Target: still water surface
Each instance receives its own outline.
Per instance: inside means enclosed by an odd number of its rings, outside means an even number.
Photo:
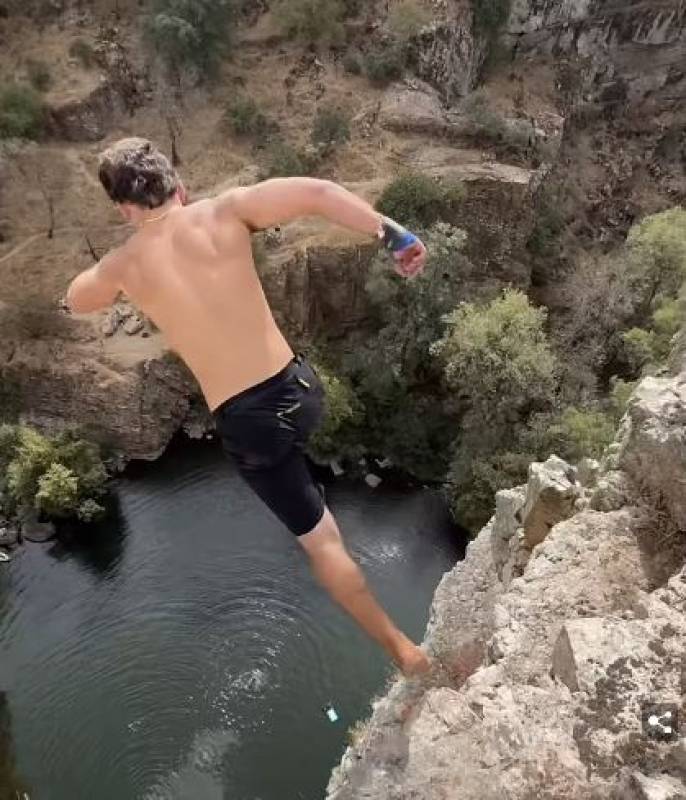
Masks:
[[[10,565],[0,565],[0,688],[9,703],[17,771],[30,788],[30,800],[322,800],[330,771],[345,747],[346,729],[368,711],[370,698],[381,689],[391,670],[385,658],[315,586],[296,543],[260,505],[214,447],[185,444],[152,465],[138,468],[116,482],[118,514],[85,541],[48,545],[27,545]],[[441,576],[460,556],[458,539],[439,497],[427,491],[403,492],[343,481],[327,486],[329,502],[379,598],[410,636],[421,639],[432,595]],[[331,700],[342,720],[332,725],[321,710]]]

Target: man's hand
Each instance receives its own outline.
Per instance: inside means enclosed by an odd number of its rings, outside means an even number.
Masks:
[[[422,272],[425,265],[427,253],[426,248],[420,239],[417,240],[404,249],[394,253],[395,271],[403,277],[408,278],[414,277]]]

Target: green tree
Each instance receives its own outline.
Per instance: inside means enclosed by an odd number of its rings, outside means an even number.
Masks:
[[[476,32],[484,36],[491,38],[495,38],[509,17],[511,6],[511,0],[472,0],[472,4],[474,19],[474,24]]]
[[[377,207],[379,211],[405,225],[413,227],[427,227],[440,220],[448,221],[465,196],[463,184],[456,182],[441,182],[425,174],[408,172],[395,178],[385,186],[377,203]]]
[[[273,9],[274,17],[286,36],[299,40],[307,44],[315,44],[334,45],[340,43],[344,36],[342,21],[346,13],[345,5],[339,0],[280,0]]]
[[[428,9],[417,0],[398,0],[389,8],[388,21],[388,26],[395,37],[400,41],[406,41],[419,34],[422,29],[431,22],[431,15]]]
[[[55,462],[38,478],[35,505],[38,510],[50,517],[67,517],[73,514],[74,509],[78,507],[79,487],[79,481],[70,469],[59,463]]]
[[[350,138],[350,120],[348,114],[336,108],[325,106],[318,109],[313,124],[311,138],[314,145],[322,148],[326,151],[330,151],[339,146],[346,143]]]
[[[77,430],[69,429],[55,437],[48,437],[29,427],[20,426],[12,430],[10,426],[3,426],[0,430],[2,442],[2,452],[0,456],[6,464],[6,485],[9,497],[15,507],[21,506],[32,507],[48,516],[92,519],[104,510],[97,500],[103,496],[107,475],[97,446],[78,437]]]
[[[32,88],[18,84],[11,83],[0,87],[0,139],[9,138],[18,138],[33,139],[38,138],[42,131],[45,117],[44,106],[39,94]]]
[[[642,290],[643,298],[650,305],[656,298],[665,299],[675,298],[686,278],[686,211],[678,206],[669,210],[646,217],[642,222],[632,227],[627,238],[630,272]]]
[[[231,40],[234,18],[234,0],[154,0],[152,11],[147,22],[147,34],[154,48],[174,74],[178,76],[187,68],[193,68],[201,77],[214,75]]]
[[[523,440],[532,420],[539,414],[553,408],[556,388],[556,362],[545,335],[546,310],[534,308],[522,291],[507,290],[487,305],[462,304],[447,319],[449,327],[445,335],[430,349],[443,366],[446,382],[464,409],[460,421],[455,451],[447,482],[447,491],[457,518],[470,527],[476,527],[487,519],[492,508],[493,494],[497,489],[512,485],[523,478],[529,462],[536,457],[535,446]]]
[[[433,347],[433,353],[442,360],[447,383],[467,399],[470,407],[481,415],[485,424],[508,421],[538,404],[550,402],[556,383],[556,363],[545,334],[546,311],[532,306],[524,293],[517,290],[506,290],[501,296],[485,307],[464,303],[447,318],[449,327],[447,335]]]
[[[361,419],[361,405],[348,381],[333,374],[317,363],[316,371],[324,388],[326,399],[326,408],[323,421],[310,439],[310,450],[314,458],[319,461],[327,461],[332,458],[341,457],[352,457],[357,455],[359,437],[355,430]]]

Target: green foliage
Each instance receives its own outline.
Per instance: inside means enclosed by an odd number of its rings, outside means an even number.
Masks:
[[[536,256],[547,257],[554,253],[555,246],[564,227],[564,218],[557,204],[551,199],[545,198],[537,208],[532,232],[527,243],[527,249]]]
[[[348,50],[343,57],[342,62],[343,68],[346,73],[352,75],[361,75],[363,68],[362,58],[358,50]]]
[[[364,428],[370,450],[389,456],[397,465],[423,480],[441,480],[447,468],[455,425],[443,407],[439,391],[440,371],[429,355],[430,346],[444,331],[443,317],[458,301],[462,276],[468,264],[462,252],[466,238],[464,232],[440,222],[425,235],[429,255],[424,273],[412,280],[401,279],[393,270],[386,255],[381,253],[370,266],[366,290],[377,316],[378,330],[375,335],[353,345],[344,360],[344,369],[352,378],[365,411]]]
[[[321,43],[328,46],[335,45],[341,42],[344,36],[342,21],[346,13],[346,8],[340,0],[279,0],[273,11],[275,19],[287,37],[296,39],[308,44],[314,44]]]
[[[41,513],[51,517],[66,517],[72,515],[74,508],[78,508],[78,497],[79,491],[78,480],[71,470],[59,463],[52,463],[49,467],[38,479],[35,497],[35,506]]]
[[[437,221],[449,219],[464,197],[464,187],[458,183],[442,183],[424,174],[408,172],[399,176],[386,185],[377,204],[378,211],[406,226],[427,227]]]
[[[18,138],[35,139],[41,134],[44,122],[44,108],[41,98],[33,88],[12,83],[0,87],[0,139],[11,138]]]
[[[562,413],[558,426],[558,434],[562,442],[559,452],[561,456],[573,462],[578,461],[585,457],[597,458],[601,456],[607,446],[613,441],[615,433],[615,421],[609,413],[598,410],[569,407]]]
[[[96,54],[94,48],[89,42],[82,38],[77,38],[71,43],[69,50],[69,55],[79,61],[84,68],[91,68],[96,62]]]
[[[495,38],[509,17],[511,5],[511,0],[472,0],[472,6],[473,10],[475,31],[479,34],[491,38]]]
[[[278,129],[278,125],[261,112],[253,98],[239,96],[233,99],[227,107],[225,113],[225,120],[234,134],[238,136],[252,137],[259,143],[263,143]]]
[[[326,402],[326,411],[322,423],[312,436],[310,442],[310,450],[315,460],[326,461],[336,457],[346,457],[356,454],[355,443],[356,439],[355,428],[360,422],[362,409],[348,381],[338,377],[316,364],[316,371],[325,390]]]
[[[325,106],[318,108],[313,124],[311,138],[314,145],[329,151],[336,147],[345,143],[350,139],[350,119],[348,114],[336,108]]]
[[[147,22],[147,35],[156,51],[176,75],[186,68],[193,68],[200,76],[210,76],[215,73],[231,39],[234,16],[234,5],[232,0],[154,0],[152,12]]]
[[[393,40],[366,53],[363,64],[365,74],[371,82],[380,85],[384,85],[401,78],[404,72],[407,61],[407,48],[399,42]]]
[[[537,456],[547,437],[531,426],[537,415],[553,406],[556,387],[556,363],[544,332],[546,312],[531,306],[525,294],[515,290],[508,290],[486,306],[463,304],[447,317],[448,332],[430,349],[443,366],[446,382],[466,409],[461,418],[456,450],[449,473],[447,488],[452,507],[464,525],[476,526],[486,520],[492,509],[494,491],[513,484],[524,477],[528,463]]]
[[[28,78],[33,88],[40,92],[44,92],[48,90],[52,84],[52,76],[48,64],[41,60],[33,59],[29,59],[26,66]]]
[[[397,0],[390,8],[388,16],[388,25],[395,38],[400,41],[407,41],[418,34],[422,28],[429,24],[431,20],[431,15],[426,7],[417,0]]]
[[[642,285],[646,297],[651,304],[655,298],[663,299],[675,297],[686,279],[686,211],[678,207],[647,217],[640,223],[632,227],[626,239],[630,258],[630,270],[637,282]]]
[[[298,150],[291,145],[283,141],[276,141],[267,149],[266,160],[265,177],[285,177],[306,176],[312,174],[316,165],[316,160],[311,156]]]
[[[634,381],[626,381],[619,378],[614,378],[611,385],[610,398],[610,404],[616,422],[619,422],[625,413],[631,396],[638,382]]]
[[[55,437],[47,437],[35,430],[24,426],[17,427],[3,426],[0,430],[0,441],[1,457],[6,464],[7,486],[9,497],[15,506],[33,507],[48,516],[61,517],[75,517],[92,519],[103,511],[97,500],[103,493],[107,476],[97,446],[78,438],[76,431],[68,430]]]
[[[464,303],[447,318],[450,328],[445,337],[431,349],[442,360],[448,385],[459,391],[467,398],[472,409],[479,409],[483,423],[512,418],[539,402],[550,400],[555,387],[556,364],[544,331],[546,311],[532,307],[524,293],[516,290],[506,290],[501,296],[484,308]]]
[[[633,328],[623,334],[622,337],[624,343],[626,359],[632,372],[636,374],[640,373],[643,368],[652,362],[656,346],[656,337],[654,332],[639,328]]]

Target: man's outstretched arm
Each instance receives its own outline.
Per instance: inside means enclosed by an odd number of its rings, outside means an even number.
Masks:
[[[251,229],[258,230],[289,222],[299,217],[318,216],[349,229],[381,238],[394,255],[399,273],[409,276],[422,269],[426,254],[424,246],[415,236],[382,215],[363,199],[339,185],[329,181],[310,178],[276,178],[249,187],[232,190],[219,198],[220,208],[242,220]]]
[[[117,251],[113,251],[102,259],[99,263],[81,273],[72,281],[67,294],[67,304],[71,311],[78,314],[89,313],[107,307],[115,301],[120,291],[117,279],[117,275],[120,257]]]

